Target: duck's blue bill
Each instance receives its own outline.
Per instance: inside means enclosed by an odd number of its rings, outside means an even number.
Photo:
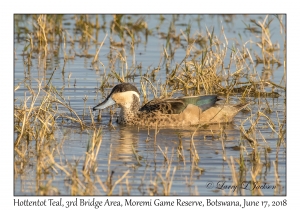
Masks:
[[[103,102],[94,107],[93,106],[93,110],[102,109],[104,109],[110,106],[115,104],[115,101],[110,97],[106,99],[103,101]]]

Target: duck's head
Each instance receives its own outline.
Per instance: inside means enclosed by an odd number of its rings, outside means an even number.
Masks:
[[[140,101],[138,89],[133,85],[129,83],[122,83],[117,85],[113,88],[111,92],[105,100],[93,108],[94,111],[98,109],[103,109],[115,104],[119,104],[122,108],[129,109],[131,108],[133,104],[138,104],[138,107]]]

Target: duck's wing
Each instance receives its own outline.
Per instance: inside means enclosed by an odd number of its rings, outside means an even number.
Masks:
[[[210,108],[215,105],[215,103],[219,100],[220,100],[217,95],[205,95],[201,96],[189,96],[181,98],[185,103],[186,104],[192,104],[197,106],[200,107],[200,108],[202,112]]]
[[[179,114],[188,106],[186,105],[192,104],[198,106],[201,110],[202,112],[213,106],[218,99],[217,95],[207,95],[203,96],[189,96],[180,98],[168,99],[155,99],[147,103],[142,107],[141,106],[140,111],[150,112],[154,112],[158,111],[162,113],[163,114]]]

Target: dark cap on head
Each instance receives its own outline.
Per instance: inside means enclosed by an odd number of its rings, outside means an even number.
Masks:
[[[122,83],[117,85],[112,89],[111,93],[116,93],[120,92],[133,91],[137,92],[139,95],[139,92],[137,88],[133,85],[129,83]]]

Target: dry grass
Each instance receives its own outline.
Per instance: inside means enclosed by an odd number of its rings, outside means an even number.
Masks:
[[[30,72],[34,59],[38,60],[38,67],[45,74],[37,81],[36,87],[32,86],[30,77],[14,87],[16,92],[22,86],[26,87],[24,99],[16,98],[14,109],[14,127],[15,131],[14,152],[14,166],[15,178],[32,172],[36,181],[34,193],[38,195],[60,195],[60,191],[55,185],[55,177],[62,174],[71,195],[130,195],[133,188],[129,180],[135,171],[130,169],[117,173],[110,169],[112,147],[108,159],[106,180],[102,180],[97,172],[99,168],[97,157],[101,152],[103,130],[94,119],[93,112],[85,105],[89,97],[83,96],[83,114],[82,118],[70,104],[70,100],[64,97],[64,87],[59,90],[52,85],[53,76],[57,69],[49,64],[48,60],[56,57],[62,49],[64,61],[61,71],[64,77],[67,62],[78,58],[90,59],[89,66],[99,74],[98,89],[102,96],[107,94],[106,89],[120,82],[136,82],[136,76],[140,77],[139,83],[144,104],[152,97],[170,97],[177,93],[184,95],[218,94],[223,96],[225,103],[230,103],[232,97],[237,101],[251,101],[255,106],[251,105],[248,111],[249,116],[239,124],[240,138],[238,144],[239,158],[228,157],[226,131],[222,128],[216,136],[220,141],[222,152],[221,161],[227,161],[233,185],[240,185],[245,181],[256,183],[263,183],[262,172],[268,167],[274,167],[276,189],[273,194],[283,193],[278,170],[279,150],[286,147],[286,119],[275,118],[270,116],[274,112],[269,102],[281,96],[275,90],[286,91],[286,64],[285,45],[283,59],[279,55],[280,46],[272,41],[270,26],[277,20],[285,40],[285,27],[281,16],[266,16],[263,21],[252,20],[251,24],[245,26],[255,39],[244,41],[229,41],[223,29],[220,37],[207,28],[204,33],[190,34],[190,25],[186,25],[186,30],[176,30],[175,24],[177,17],[173,16],[167,33],[159,33],[160,38],[166,42],[161,49],[161,55],[158,64],[144,68],[142,63],[136,63],[136,48],[143,40],[147,41],[154,31],[148,28],[145,16],[130,20],[125,19],[123,15],[114,15],[110,25],[111,34],[118,34],[119,40],[115,40],[115,36],[106,34],[103,40],[98,40],[99,33],[105,28],[107,23],[104,19],[100,25],[98,17],[93,21],[89,15],[74,15],[76,36],[64,29],[63,16],[57,15],[32,15],[32,30],[26,36],[27,41],[23,51],[25,72]],[[191,165],[189,177],[186,177],[186,185],[194,189],[192,194],[196,195],[200,194],[194,184],[195,176],[201,175],[205,170],[200,167],[201,158],[195,135],[206,126],[201,124],[191,133],[189,149],[183,147],[183,139],[179,134],[176,148],[160,147],[159,142],[160,127],[156,127],[153,138],[145,142],[154,142],[165,163],[165,165],[146,181],[147,167],[141,180],[140,193],[148,195],[173,195],[177,193],[172,190],[174,179],[179,170],[175,164]],[[85,153],[73,161],[66,159],[62,161],[62,149],[65,139],[60,139],[56,134],[67,120],[80,131],[90,133]],[[284,65],[284,74],[280,84],[271,81],[269,73]],[[132,143],[132,153],[136,163],[134,169],[148,163]],[[277,138],[277,147],[272,149],[263,134],[263,130],[271,130]],[[174,65],[174,57],[181,45],[185,50],[187,55]],[[105,47],[110,48],[107,57],[109,62],[106,66],[99,52]],[[270,162],[267,153],[276,148],[276,161]],[[222,192],[227,195],[245,195],[245,190]],[[69,72],[67,85],[76,87],[77,83]],[[110,111],[110,124],[112,129],[115,111],[114,107]],[[249,47],[253,44],[259,47],[260,52],[255,52]],[[264,195],[260,189],[250,192],[254,195]],[[263,71],[260,76],[257,65],[263,65]],[[97,46],[94,54],[89,52],[91,46]],[[159,76],[165,73],[166,80],[162,82]],[[101,112],[98,113],[98,122],[101,122]],[[87,123],[83,120],[91,118],[91,123]],[[45,72],[52,70],[49,78]],[[178,157],[177,162],[173,160],[173,156]],[[81,47],[76,49],[75,42]],[[161,16],[160,21],[165,21]],[[109,46],[105,46],[109,40]]]

